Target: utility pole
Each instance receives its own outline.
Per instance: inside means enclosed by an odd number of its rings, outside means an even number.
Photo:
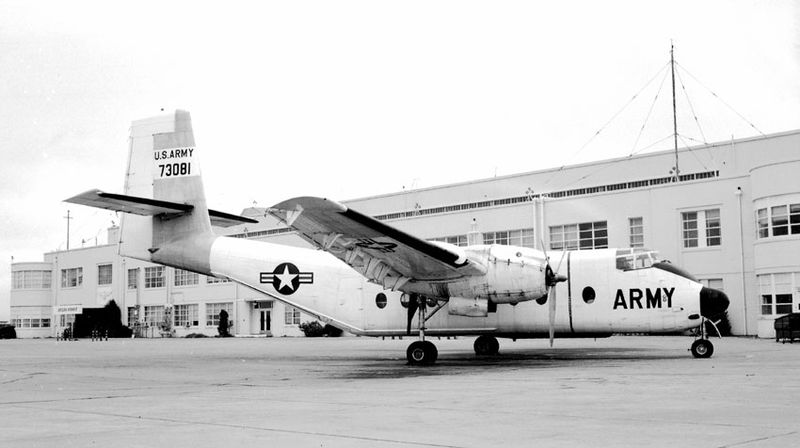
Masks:
[[[70,238],[70,220],[73,219],[70,215],[70,210],[68,210],[66,216],[64,217],[67,221],[67,233],[66,246],[66,250],[69,250]]]
[[[679,174],[680,172],[678,162],[677,124],[676,117],[676,107],[675,84],[674,55],[674,47],[671,40],[670,58],[672,87],[673,122],[673,129],[674,145],[675,157],[674,178],[675,182],[679,182]]]

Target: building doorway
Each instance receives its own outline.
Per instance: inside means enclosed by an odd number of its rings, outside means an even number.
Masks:
[[[259,315],[260,313],[260,322],[259,333],[268,335],[271,334],[271,310],[267,310],[261,309]]]

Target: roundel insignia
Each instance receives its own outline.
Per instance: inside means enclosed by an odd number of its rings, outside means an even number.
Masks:
[[[302,272],[292,263],[285,262],[280,264],[271,272],[260,272],[260,283],[265,284],[271,283],[276,291],[284,295],[290,295],[297,291],[302,283],[309,284],[313,283],[313,272]]]

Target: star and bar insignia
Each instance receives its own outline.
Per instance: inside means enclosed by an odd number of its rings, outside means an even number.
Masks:
[[[280,264],[271,272],[260,272],[260,283],[265,284],[272,284],[276,291],[284,295],[290,295],[297,291],[300,284],[313,284],[313,272],[301,272],[294,264],[285,262]]]

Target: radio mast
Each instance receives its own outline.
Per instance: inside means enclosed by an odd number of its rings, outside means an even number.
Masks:
[[[675,83],[674,54],[674,46],[671,40],[670,59],[671,70],[672,90],[673,120],[673,127],[674,149],[675,155],[674,178],[675,182],[678,182],[680,173],[678,159],[677,127],[676,112]]]

